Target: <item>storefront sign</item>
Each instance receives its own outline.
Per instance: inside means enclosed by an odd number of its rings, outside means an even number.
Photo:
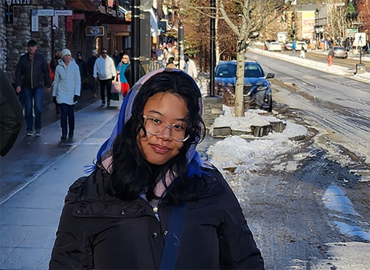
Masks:
[[[102,26],[88,26],[85,28],[85,32],[86,36],[104,36],[104,27]]]
[[[6,0],[6,2],[8,6],[13,5],[31,5],[32,3],[32,1],[30,0]]]

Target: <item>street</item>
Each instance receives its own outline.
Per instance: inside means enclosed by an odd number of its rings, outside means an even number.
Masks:
[[[275,72],[275,78],[272,82],[273,88],[274,108],[279,118],[305,126],[309,134],[297,142],[297,147],[287,154],[276,156],[267,156],[259,162],[256,170],[225,173],[226,178],[236,193],[265,261],[266,269],[280,270],[285,269],[325,269],[364,270],[369,268],[370,235],[370,179],[369,152],[370,130],[369,85],[340,76],[332,75],[257,54],[248,53],[248,58],[257,60],[267,72]],[[115,102],[111,108],[100,107],[100,101],[92,101],[76,113],[76,129],[74,138],[64,143],[60,142],[60,123],[54,116],[43,127],[41,137],[26,137],[21,133],[15,146],[6,157],[1,159],[0,234],[0,270],[16,269],[47,269],[64,198],[69,186],[78,178],[86,174],[84,166],[91,165],[100,146],[110,134],[117,118],[120,102]],[[348,199],[348,209],[334,209],[328,201]],[[203,156],[208,147],[220,139],[207,138],[198,148]],[[342,229],[348,228],[363,233],[354,234]]]

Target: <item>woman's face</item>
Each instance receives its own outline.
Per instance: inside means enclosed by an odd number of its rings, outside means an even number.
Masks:
[[[128,56],[127,55],[123,55],[121,61],[125,64],[129,63],[128,62]]]
[[[69,64],[69,63],[71,60],[71,55],[66,55],[63,57],[63,61],[65,64]]]
[[[185,101],[180,97],[171,93],[158,93],[150,98],[149,98],[144,108],[143,115],[147,117],[155,118],[155,121],[159,121],[167,123],[167,125],[172,127],[173,125],[186,127],[186,119],[188,111]],[[180,150],[184,143],[172,139],[173,132],[179,132],[172,129],[174,128],[165,128],[163,133],[159,135],[154,135],[147,133],[145,137],[143,131],[141,131],[138,141],[139,147],[149,163],[156,165],[163,165],[172,158],[179,154]]]

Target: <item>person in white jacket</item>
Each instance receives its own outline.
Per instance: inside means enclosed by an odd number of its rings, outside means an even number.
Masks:
[[[53,98],[59,105],[61,113],[60,116],[60,121],[62,130],[62,134],[61,139],[64,140],[67,138],[67,118],[68,120],[69,131],[68,134],[69,138],[72,138],[74,134],[75,123],[74,110],[74,105],[77,101],[80,95],[81,85],[79,66],[76,64],[75,60],[71,58],[71,53],[67,48],[62,51],[62,57],[59,61],[55,71],[55,75],[53,89],[52,94]]]
[[[102,104],[101,106],[105,106],[105,88],[107,92],[107,106],[110,106],[112,80],[115,78],[116,74],[116,68],[113,59],[107,55],[107,50],[103,48],[101,52],[101,56],[95,60],[93,75],[95,81],[99,81],[100,85],[101,96]]]
[[[195,63],[192,59],[189,58],[188,54],[184,54],[184,60],[181,60],[180,63],[180,69],[184,70],[187,74],[188,74],[195,80],[197,79],[197,75],[198,75],[197,69]]]

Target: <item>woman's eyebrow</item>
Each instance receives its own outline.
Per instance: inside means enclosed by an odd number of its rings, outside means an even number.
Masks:
[[[160,116],[164,116],[161,112],[154,110],[149,110],[148,113],[152,113],[157,114]],[[175,121],[180,121],[184,122],[188,121],[186,119],[186,117],[182,118],[176,118]]]

